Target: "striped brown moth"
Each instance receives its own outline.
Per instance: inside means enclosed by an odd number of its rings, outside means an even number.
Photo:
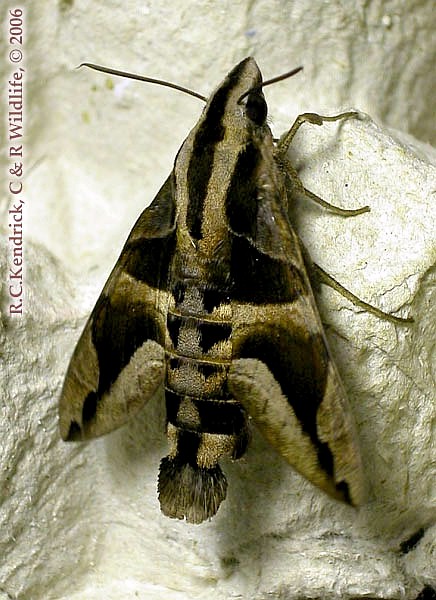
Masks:
[[[61,436],[65,440],[85,440],[105,434],[125,424],[164,385],[170,454],[161,460],[158,489],[162,513],[197,524],[213,516],[226,496],[227,481],[218,462],[223,458],[239,459],[245,452],[250,438],[249,417],[275,449],[301,474],[333,497],[359,506],[364,496],[363,473],[356,432],[348,401],[327,343],[308,276],[308,270],[366,309],[381,315],[333,281],[325,272],[312,264],[290,222],[288,212],[293,195],[303,193],[322,204],[326,203],[304,188],[286,155],[294,134],[305,120],[315,124],[357,116],[352,111],[335,117],[322,117],[310,113],[300,116],[290,130],[276,143],[266,122],[267,107],[262,90],[262,76],[254,58],[246,58],[231,71],[208,100],[200,118],[180,148],[171,173],[149,207],[144,210],[134,226],[83,331],[69,365],[60,400],[59,412]],[[353,211],[335,210],[341,214],[361,214],[368,207]]]

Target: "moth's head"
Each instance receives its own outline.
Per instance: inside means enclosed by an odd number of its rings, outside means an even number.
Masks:
[[[267,105],[262,90],[262,76],[254,58],[248,57],[235,66],[209,98],[199,124],[201,130],[205,135],[204,143],[214,143],[228,139],[234,141],[248,139],[254,131],[266,127]]]
[[[241,68],[242,74],[240,81],[240,90],[242,93],[237,100],[237,106],[242,108],[244,117],[255,125],[260,126],[266,122],[267,112],[267,105],[263,94],[262,87],[263,82],[261,73],[254,59],[250,57],[238,64],[235,69]]]

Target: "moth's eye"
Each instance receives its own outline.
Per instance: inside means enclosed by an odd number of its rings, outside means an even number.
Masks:
[[[267,114],[267,105],[264,97],[262,93],[258,91],[248,93],[246,104],[246,114],[250,120],[252,120],[256,125],[261,125],[265,122]]]

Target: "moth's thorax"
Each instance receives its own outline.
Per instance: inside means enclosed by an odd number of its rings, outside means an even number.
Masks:
[[[272,136],[264,118],[260,123],[253,122],[248,113],[246,102],[248,92],[263,99],[261,88],[262,78],[254,59],[249,58],[238,65],[225,79],[211,96],[196,126],[190,133],[179,151],[174,169],[179,210],[180,237],[186,236],[184,243],[188,252],[188,245],[194,246],[201,254],[213,256],[216,248],[228,235],[228,224],[227,209],[229,196],[237,183],[245,176],[247,185],[251,185],[245,174],[241,169],[241,157],[247,148],[256,149],[260,156],[266,147],[272,147]]]

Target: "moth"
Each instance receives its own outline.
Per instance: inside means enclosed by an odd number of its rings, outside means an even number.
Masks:
[[[277,142],[269,129],[261,72],[251,56],[236,65],[209,98],[199,120],[178,151],[172,171],[149,207],[138,218],[87,322],[75,350],[67,372],[59,404],[60,433],[64,440],[86,440],[108,433],[129,421],[163,385],[165,392],[167,431],[170,450],[159,466],[158,489],[161,510],[167,516],[198,524],[214,516],[226,495],[227,481],[219,463],[224,457],[236,460],[243,456],[249,444],[251,419],[270,444],[301,474],[332,497],[358,506],[364,498],[364,478],[357,436],[349,404],[323,330],[308,274],[315,270],[290,222],[288,209],[296,193],[304,193],[322,204],[327,204],[303,187],[286,155],[290,143],[300,125],[354,117],[354,111],[330,118],[308,113],[299,117],[291,129]],[[335,282],[334,287],[361,306],[368,306]],[[352,211],[336,210],[342,214],[361,214],[368,207]],[[318,266],[318,275],[331,285],[332,281]]]

